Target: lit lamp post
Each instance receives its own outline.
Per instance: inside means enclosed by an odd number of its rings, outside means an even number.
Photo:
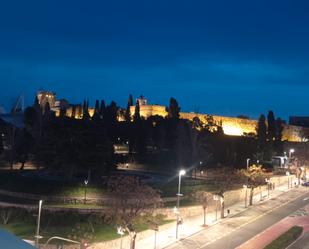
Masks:
[[[42,202],[44,201],[40,200],[39,203],[39,208],[38,212],[37,225],[35,239],[35,245],[38,249],[39,247],[39,239],[40,239],[43,237],[39,235],[40,227],[40,220],[41,216]]]
[[[123,227],[122,226],[118,226],[120,227],[117,227],[117,233],[121,236],[120,245],[120,249],[122,249],[122,242],[123,236],[125,233],[125,231]]]
[[[177,205],[175,210],[174,208],[174,212],[177,216],[176,227],[176,239],[178,239],[178,227],[181,221],[180,220],[179,214],[180,215],[179,209],[180,201],[180,197],[183,196],[180,192],[181,188],[181,176],[185,175],[186,174],[185,170],[180,170],[179,173],[179,181],[178,186],[177,201]]]
[[[249,168],[250,158],[247,158],[246,161],[246,165],[248,171]]]
[[[289,159],[291,159],[292,155],[293,152],[294,154],[295,150],[293,148],[289,150]]]
[[[215,201],[216,205],[215,204],[216,210],[215,208],[216,214],[215,212],[216,216],[215,215],[216,219],[215,218],[216,222],[218,219],[217,215],[218,211],[218,204],[217,206],[219,199],[220,201],[219,197],[220,198],[216,193],[215,195],[214,193],[213,198],[216,202]]]
[[[267,184],[268,197],[269,199],[270,193],[270,179],[266,178],[265,180]]]
[[[84,187],[85,185],[84,192],[84,204],[86,204],[86,200],[87,190],[88,181],[86,178],[84,181]]]

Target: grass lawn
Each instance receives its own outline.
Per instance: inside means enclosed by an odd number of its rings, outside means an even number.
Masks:
[[[87,208],[92,209],[102,209],[103,207],[102,205],[92,204],[48,204],[43,206],[49,207],[66,208],[72,208],[83,209]]]
[[[181,193],[185,196],[189,196],[192,192],[199,191],[215,192],[219,190],[219,185],[217,185],[212,182],[211,182],[204,180],[184,179],[181,184]],[[166,183],[164,183],[152,186],[155,188],[160,189],[162,197],[175,197],[177,192],[178,192],[178,179],[173,179],[173,180]],[[238,188],[238,185],[233,187]]]
[[[294,226],[286,232],[281,235],[275,240],[265,247],[264,249],[282,249],[287,247],[291,244],[302,234],[303,228],[298,226]]]
[[[71,231],[74,229],[76,230],[76,223],[71,225],[65,226],[61,225],[57,226],[43,226],[40,233],[43,237],[41,240],[42,243],[46,242],[48,238],[55,236],[59,236],[79,241],[80,240],[79,235]],[[0,227],[23,239],[34,240],[34,235],[36,230],[36,226],[34,223],[20,222],[14,222],[7,225],[0,225]],[[90,242],[100,242],[107,241],[119,238],[117,231],[116,225],[101,224],[99,225],[93,225],[94,231],[94,236]],[[137,224],[136,227],[137,232],[145,231],[149,228],[149,224]],[[88,232],[90,229],[89,223],[78,223],[82,227],[86,227]],[[163,220],[159,223],[161,225],[173,222],[172,220]]]
[[[84,197],[85,191],[85,186],[81,183],[76,183],[60,182],[38,178],[24,177],[16,172],[2,171],[0,174],[0,189],[16,192],[21,192],[42,195],[54,195],[65,196]],[[181,192],[185,195],[187,195],[193,191],[200,190],[211,191],[209,192],[216,191],[218,188],[213,183],[201,180],[183,179],[181,188]],[[178,177],[169,181],[154,185],[153,187],[158,189],[162,192],[162,197],[174,197],[178,190]],[[106,190],[103,186],[89,185],[87,187],[87,197],[98,197],[102,196],[106,194]]]
[[[0,189],[16,192],[21,192],[42,195],[51,195],[68,196],[83,197],[85,192],[85,188],[83,183],[74,182],[76,183],[52,181],[54,180],[49,180],[38,178],[24,177],[16,172],[2,171],[0,174]],[[98,196],[103,195],[107,190],[100,186],[87,185],[87,197]]]

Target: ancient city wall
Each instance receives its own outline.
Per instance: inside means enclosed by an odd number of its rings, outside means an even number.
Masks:
[[[229,117],[213,115],[214,122],[221,123],[225,134],[237,136],[241,136],[245,133],[251,133],[256,134],[257,120],[239,118],[233,117]],[[296,126],[288,125],[284,125],[283,136],[282,140],[287,140],[293,142],[302,142],[303,140],[302,131],[307,128]],[[164,106],[154,105],[141,105],[140,108],[140,112],[142,117],[147,118],[151,116],[158,115],[164,117],[168,115]],[[207,114],[203,114],[180,112],[180,118],[191,120],[195,117],[197,117],[203,122],[205,122]],[[135,113],[135,108],[133,105],[130,110],[132,115]]]

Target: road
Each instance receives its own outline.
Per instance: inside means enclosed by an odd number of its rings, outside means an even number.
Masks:
[[[309,204],[309,188],[300,188],[297,190],[291,191],[278,197],[252,207],[245,211],[227,219],[218,224],[217,224],[190,237],[180,241],[168,247],[168,249],[189,249],[193,248],[206,249],[232,249],[236,248],[263,231],[292,213],[308,204]],[[300,192],[304,193],[300,196]]]

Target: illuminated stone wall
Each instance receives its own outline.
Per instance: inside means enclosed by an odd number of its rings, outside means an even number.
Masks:
[[[247,134],[251,133],[256,134],[257,120],[237,118],[235,117],[229,117],[213,115],[212,116],[215,122],[223,124],[222,125],[224,133],[228,135],[241,136],[245,133]],[[166,107],[158,105],[148,105],[147,100],[142,97],[138,100],[140,100],[140,112],[141,116],[147,119],[148,117],[157,115],[160,116],[165,117],[167,116]],[[283,132],[283,140],[287,140],[293,142],[300,142],[304,141],[302,134],[304,129],[308,129],[302,127],[289,125],[285,125]],[[56,99],[54,93],[50,92],[38,92],[38,97],[41,104],[46,100],[50,101],[52,103],[51,108],[56,114],[56,116],[59,116],[60,112],[59,106],[54,106]],[[193,120],[194,117],[198,117],[202,122],[206,122],[206,116],[209,114],[201,114],[181,112],[179,117],[183,119]],[[76,104],[75,113],[75,119],[82,119],[82,106]],[[66,111],[66,116],[72,117],[73,106],[69,106]],[[92,117],[94,113],[94,108],[90,108],[88,109],[90,117]],[[133,117],[135,110],[135,106],[131,106],[130,109],[131,114]],[[123,117],[118,116],[119,121],[123,121]]]
[[[229,117],[213,115],[214,121],[218,123],[222,123],[223,130],[226,135],[231,135],[240,136],[246,133],[252,133],[256,134],[257,120],[237,118],[235,117]],[[302,133],[303,127],[289,125],[285,125],[283,132],[283,140],[287,140],[293,142],[302,142],[303,140]],[[164,106],[154,105],[140,105],[140,113],[142,117],[147,118],[151,116],[158,115],[164,117],[168,115]],[[205,123],[207,114],[202,114],[190,113],[180,112],[180,118],[191,120],[195,117],[197,117],[203,122]],[[135,107],[133,105],[130,110],[133,117],[135,111]]]
[[[141,105],[140,108],[140,115],[146,119],[151,116],[158,115],[163,117],[167,116],[166,108],[165,106],[153,105]],[[130,108],[130,112],[132,116],[134,115],[135,111],[135,106],[131,106]]]

